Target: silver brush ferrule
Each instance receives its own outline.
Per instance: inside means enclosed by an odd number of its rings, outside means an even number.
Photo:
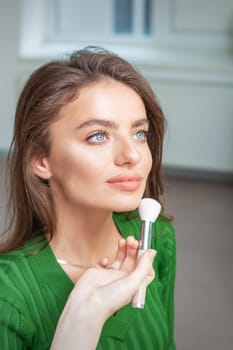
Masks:
[[[149,221],[143,221],[141,222],[140,233],[140,239],[141,243],[140,248],[142,250],[150,249],[151,247],[152,229],[152,227],[153,223]]]

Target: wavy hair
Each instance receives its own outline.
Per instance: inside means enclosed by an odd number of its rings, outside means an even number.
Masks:
[[[9,188],[10,186],[9,198],[10,218],[8,230],[9,237],[0,248],[0,252],[6,252],[21,246],[28,239],[42,232],[48,232],[52,235],[55,229],[55,220],[54,209],[48,182],[42,180],[32,173],[30,166],[30,161],[33,155],[37,154],[49,155],[50,149],[49,126],[57,118],[62,107],[76,98],[79,91],[90,84],[110,78],[123,83],[133,89],[142,99],[145,106],[149,124],[151,136],[148,141],[153,159],[153,164],[148,178],[144,195],[152,197],[158,200],[163,191],[163,186],[161,176],[161,164],[164,130],[165,118],[159,103],[150,86],[143,76],[127,61],[115,54],[98,47],[88,47],[81,50],[76,51],[66,58],[55,60],[43,65],[33,72],[27,81],[19,97],[16,109],[13,137],[8,156]]]

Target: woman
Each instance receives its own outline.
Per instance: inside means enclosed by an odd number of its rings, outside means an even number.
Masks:
[[[147,82],[130,64],[116,55],[98,48],[87,48],[72,54],[69,58],[48,63],[36,70],[28,80],[18,100],[15,119],[14,135],[9,155],[12,218],[10,228],[11,235],[2,242],[0,262],[0,333],[2,349],[64,349],[174,349],[173,332],[173,310],[175,267],[175,245],[174,232],[170,221],[162,215],[155,224],[152,248],[137,261],[137,256],[140,221],[137,214],[137,208],[142,197],[149,196],[158,200],[163,188],[160,174],[164,125],[164,115]],[[132,309],[130,301],[140,285],[146,278],[148,286],[145,309]]]

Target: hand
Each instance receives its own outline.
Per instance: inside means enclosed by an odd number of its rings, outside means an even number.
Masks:
[[[88,298],[89,302],[92,300],[93,306],[99,309],[99,315],[105,313],[104,319],[106,319],[120,308],[130,302],[134,294],[137,290],[141,282],[142,282],[146,279],[148,284],[154,279],[154,271],[152,267],[152,263],[155,255],[155,250],[147,250],[138,260],[137,255],[139,243],[134,237],[131,236],[126,239],[120,239],[118,243],[118,248],[115,259],[109,267],[108,263],[108,259],[102,259],[96,267],[88,269],[80,278],[71,294],[70,298],[76,298],[78,297],[84,301]]]
[[[90,268],[83,273],[79,279],[69,297],[59,321],[53,341],[51,349],[61,349],[63,345],[67,350],[78,348],[84,350],[95,349],[104,324],[107,318],[113,314],[122,307],[130,302],[133,296],[143,281],[147,280],[147,285],[153,280],[154,276],[152,265],[155,254],[155,250],[149,250],[142,254],[139,259],[137,258],[138,242],[131,236],[126,239],[119,239],[118,248],[115,259],[109,267],[108,263],[108,259],[103,258],[96,267]]]

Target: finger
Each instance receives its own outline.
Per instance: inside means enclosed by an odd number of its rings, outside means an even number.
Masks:
[[[118,242],[118,247],[115,259],[114,260],[111,264],[111,268],[112,267],[116,269],[119,269],[126,256],[126,240],[123,238],[121,238]]]
[[[155,276],[155,272],[153,268],[152,268],[150,273],[149,273],[147,277],[146,284],[147,286],[154,280]]]
[[[109,260],[107,257],[102,259],[97,263],[96,267],[99,268],[106,268],[108,266]]]
[[[100,288],[101,297],[108,303],[108,308],[109,316],[111,315],[120,308],[131,301],[132,297],[138,289],[142,282],[147,279],[148,274],[151,272],[152,264],[155,255],[155,251],[150,249],[144,252],[140,258],[136,267],[131,273],[126,275],[126,276],[116,280],[110,284],[105,285]],[[109,288],[111,287],[111,293]]]
[[[121,270],[129,272],[133,270],[135,267],[137,262],[137,258],[139,242],[132,236],[128,236],[126,242],[126,256],[124,260],[123,259],[122,264],[120,268]]]

